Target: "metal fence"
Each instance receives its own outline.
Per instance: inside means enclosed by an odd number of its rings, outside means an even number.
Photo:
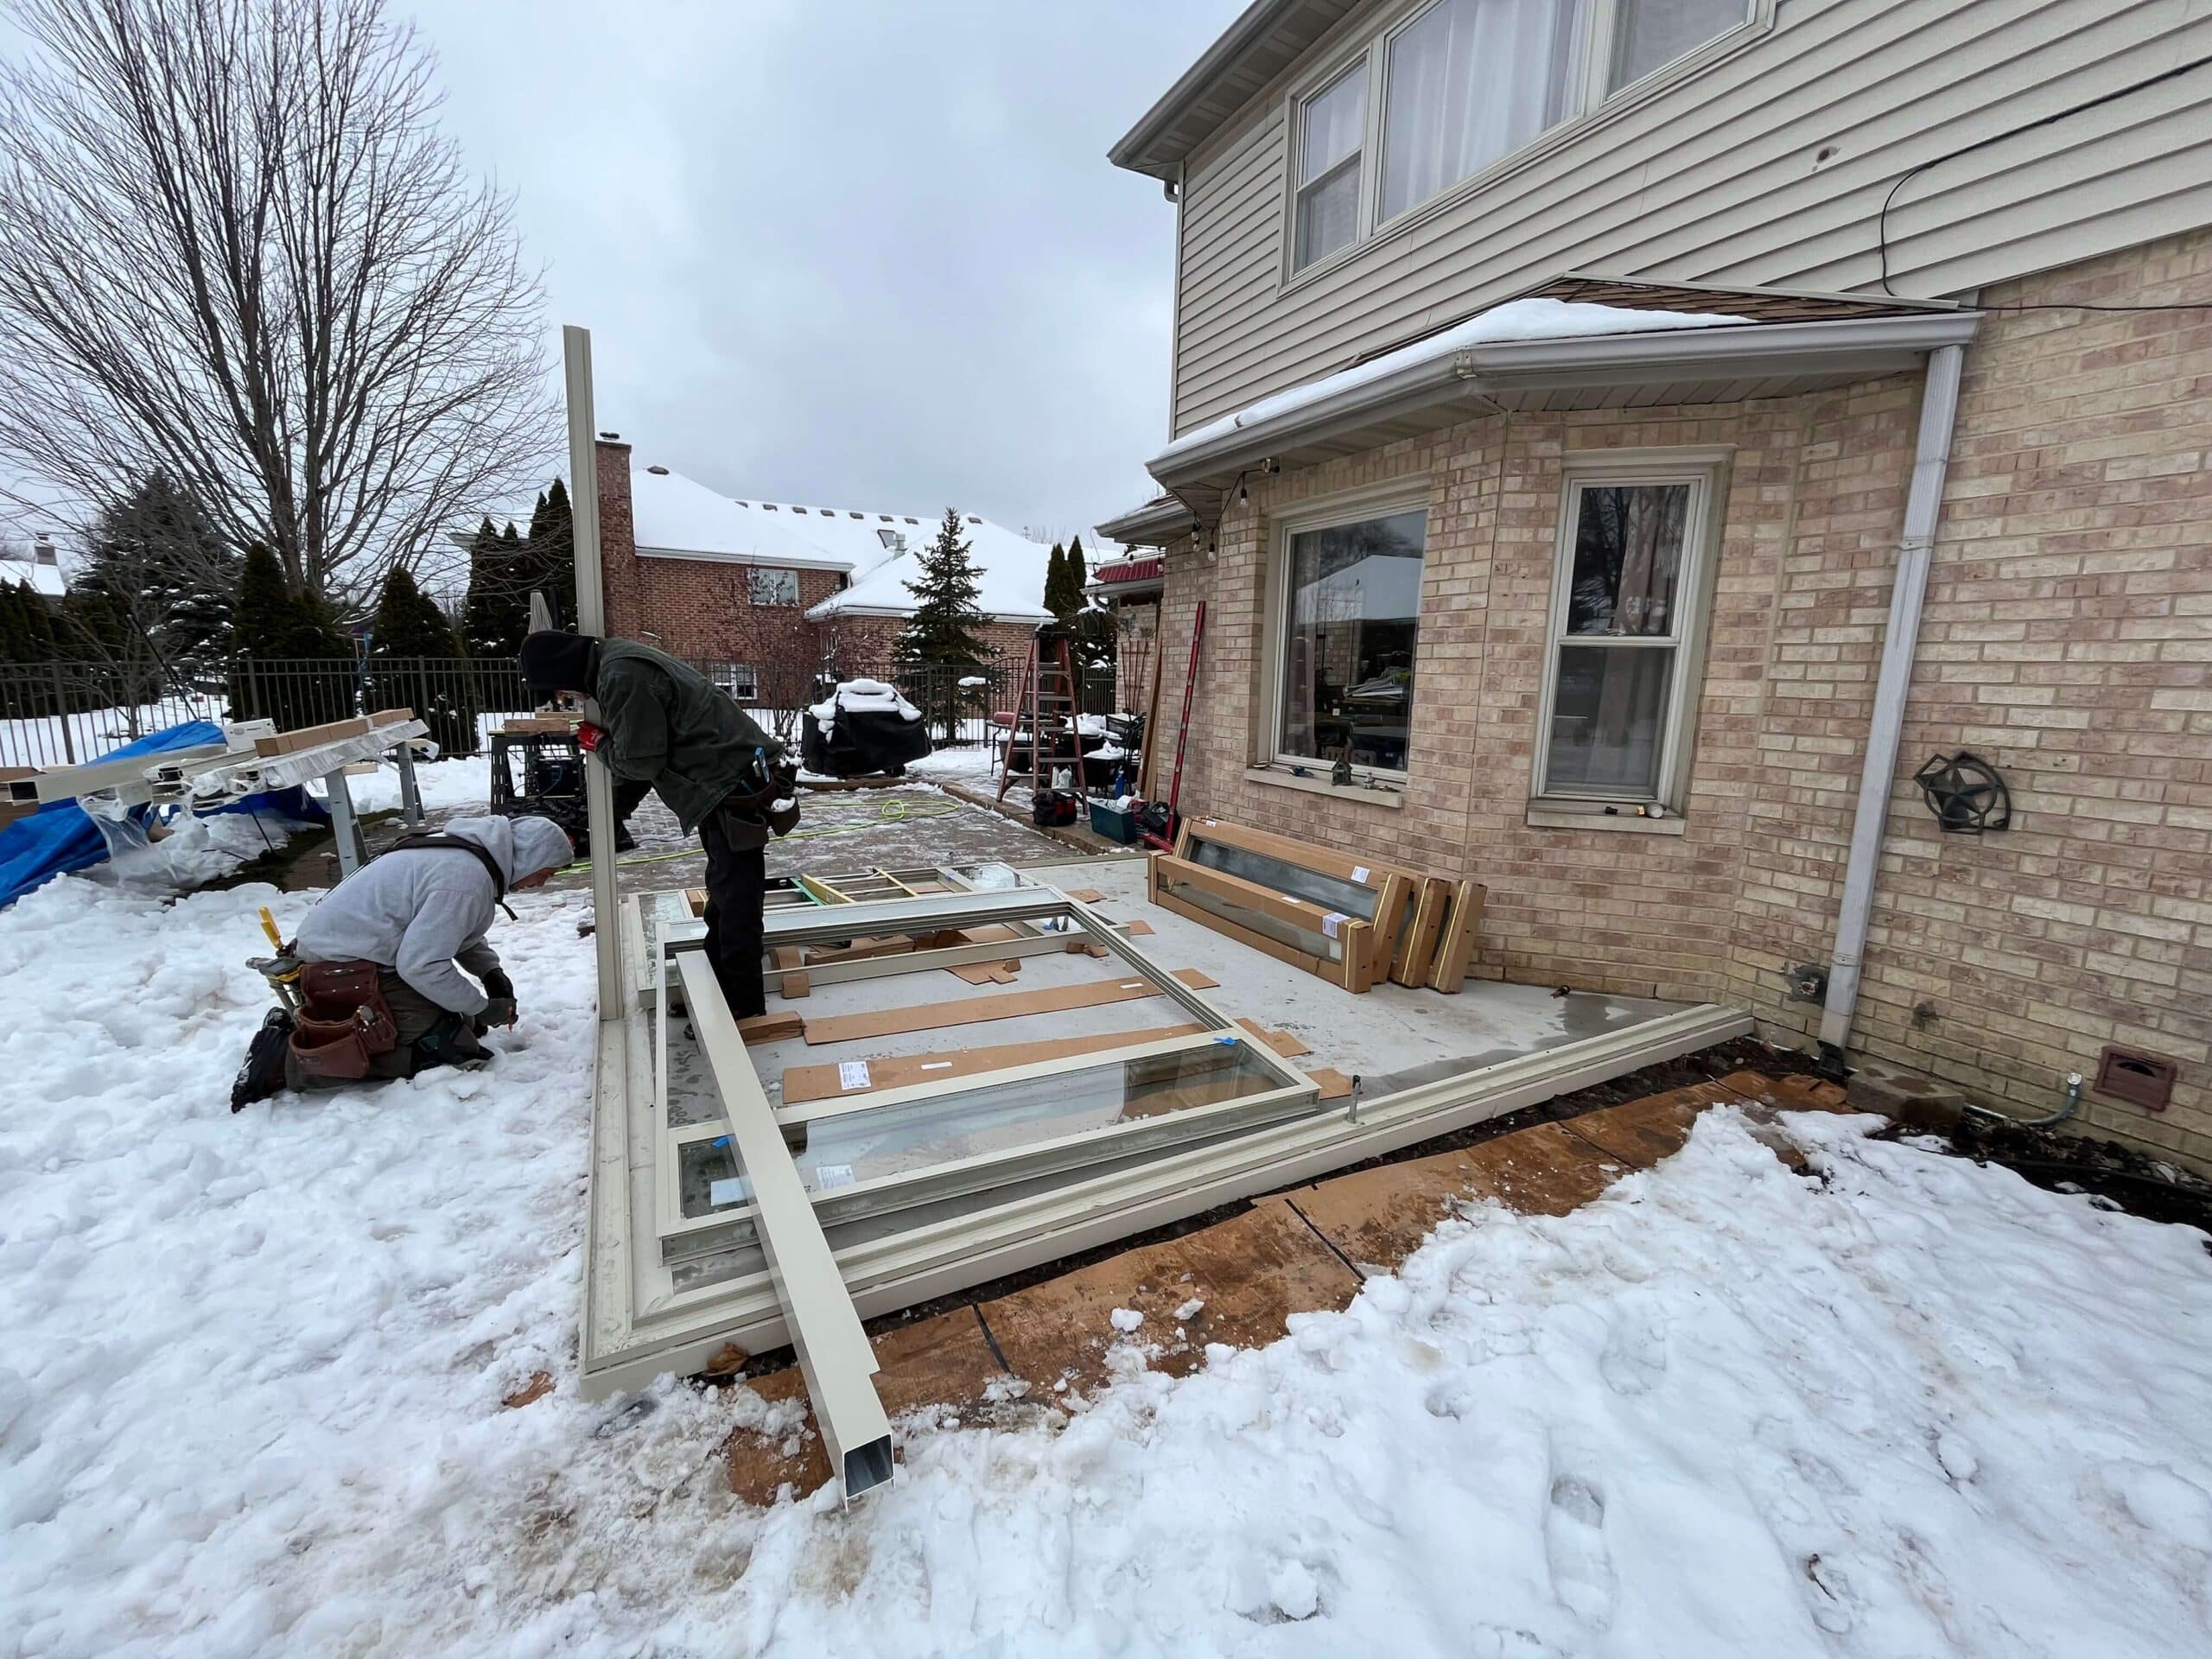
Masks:
[[[476,753],[487,728],[504,715],[530,712],[536,705],[512,660],[454,658],[270,659],[242,654],[207,674],[164,675],[99,662],[0,664],[0,766],[44,767],[86,763],[144,734],[190,720],[272,720],[281,730],[320,724],[395,707],[413,708],[445,753]],[[815,675],[774,676],[734,661],[705,659],[691,664],[745,705],[780,736],[796,741],[802,703],[820,699],[832,681],[868,677],[887,681],[925,715],[938,747],[976,747],[991,741],[993,713],[1017,706],[1022,664],[1001,660],[974,671],[938,664],[907,670],[891,664],[826,663]],[[1111,712],[1115,690],[1109,670],[1086,677],[1082,705],[1087,713]]]

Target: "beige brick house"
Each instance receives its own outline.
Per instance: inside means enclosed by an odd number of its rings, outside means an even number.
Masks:
[[[658,463],[636,463],[629,442],[602,436],[596,444],[604,588],[610,632],[652,643],[682,658],[721,663],[738,695],[775,697],[804,690],[821,665],[859,674],[885,671],[913,603],[905,584],[915,573],[914,555],[935,538],[942,515],[893,513],[728,498]],[[984,644],[1000,658],[1020,661],[1037,626],[1050,617],[1042,602],[1048,549],[978,516],[963,514],[963,531],[981,580]]]
[[[1777,1039],[1919,1068],[2020,1116],[2056,1110],[2069,1072],[2091,1079],[2079,1122],[2212,1169],[2212,15],[2190,4],[1850,0],[1258,0],[1113,149],[1116,163],[1164,181],[1179,219],[1170,442],[1148,464],[1163,495],[1099,530],[1164,555],[1160,651],[1179,676],[1204,601],[1200,709],[1183,804],[1483,880],[1490,893],[1478,973],[1738,1004]],[[1965,754],[1993,770],[2011,794],[2006,827],[1946,831],[1912,774]],[[2157,1109],[2094,1086],[2107,1045],[2178,1066],[2171,1102]]]

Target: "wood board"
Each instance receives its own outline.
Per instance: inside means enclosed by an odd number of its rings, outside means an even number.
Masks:
[[[1470,880],[1459,882],[1429,977],[1429,988],[1452,995],[1459,991],[1469,971],[1478,937],[1486,890],[1482,885]]]

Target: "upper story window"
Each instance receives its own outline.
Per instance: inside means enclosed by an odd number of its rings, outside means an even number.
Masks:
[[[1357,233],[1363,182],[1362,156],[1365,127],[1366,82],[1363,72],[1355,67],[1305,101],[1301,111],[1294,268],[1300,268],[1351,242]]]
[[[1773,0],[1432,0],[1405,15],[1354,61],[1296,99],[1290,270],[1300,271],[1489,168],[1557,126],[1592,112],[1611,95],[1770,12]]]
[[[798,570],[780,568],[754,567],[747,570],[749,601],[754,606],[796,606],[799,601],[799,582]]]

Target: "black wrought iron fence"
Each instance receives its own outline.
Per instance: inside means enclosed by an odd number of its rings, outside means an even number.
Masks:
[[[86,763],[142,736],[194,719],[220,718],[223,702],[220,687],[183,677],[171,677],[103,662],[52,661],[28,664],[0,664],[0,767],[50,767]]]

